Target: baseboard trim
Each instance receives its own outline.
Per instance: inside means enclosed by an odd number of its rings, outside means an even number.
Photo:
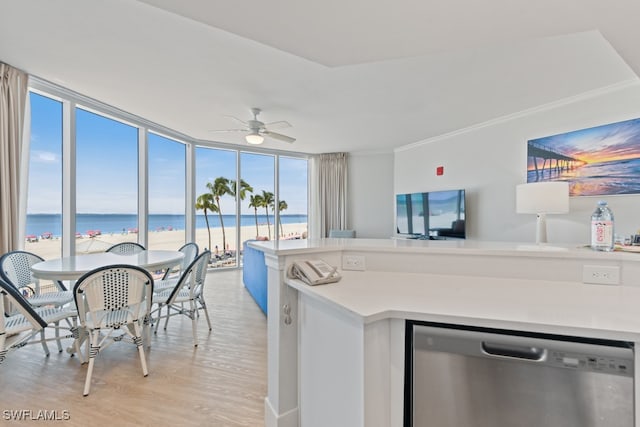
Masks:
[[[265,399],[265,427],[298,427],[298,408],[295,408],[286,412],[282,414],[277,414],[275,410],[269,401],[268,396]]]

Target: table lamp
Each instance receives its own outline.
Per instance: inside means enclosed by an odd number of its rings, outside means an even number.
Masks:
[[[557,214],[569,212],[569,187],[568,182],[555,181],[553,182],[540,182],[521,184],[516,187],[516,209],[517,213],[537,214],[536,233],[536,244],[547,243],[546,214]]]

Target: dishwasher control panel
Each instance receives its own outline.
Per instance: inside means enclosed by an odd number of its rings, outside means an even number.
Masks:
[[[547,361],[548,365],[566,368],[573,368],[585,371],[602,372],[602,373],[623,375],[627,376],[633,374],[633,361],[626,359],[598,356],[600,355],[574,354],[562,351],[550,350]]]

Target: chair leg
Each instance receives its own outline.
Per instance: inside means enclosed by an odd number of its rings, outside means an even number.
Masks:
[[[136,344],[140,358],[141,363],[144,377],[148,376],[148,370],[144,350],[144,344],[142,336],[142,332],[139,323],[135,322],[133,325],[135,334],[134,341]]]
[[[82,343],[84,342],[85,338],[86,331],[81,327],[77,325],[77,321],[75,318],[73,324],[70,324],[70,329],[73,339],[73,343],[66,350],[73,358],[76,353],[81,364],[85,364],[85,361],[81,351]]]
[[[45,357],[49,357],[50,353],[46,342],[45,334],[45,330],[43,328],[40,333],[41,340],[41,344],[45,353]]]
[[[60,332],[60,323],[59,321],[54,323],[55,332],[55,336],[58,349],[58,351],[60,354],[63,350],[61,343]]]
[[[162,310],[162,305],[159,305],[158,308],[158,314],[156,320],[154,331],[155,334],[157,334],[158,329],[162,316],[161,314]]]
[[[88,368],[84,388],[83,395],[86,396],[89,394],[91,382],[92,373],[95,361],[100,349],[99,342],[99,331],[89,331],[89,348],[90,346]]]
[[[207,323],[210,331],[212,330],[212,327],[210,319],[206,305],[205,301],[201,298],[198,299],[198,300],[200,304],[203,311],[204,311]]]
[[[198,347],[197,323],[198,318],[197,315],[197,306],[194,299],[189,301],[191,310],[192,327],[193,331],[194,347]]]
[[[8,352],[8,349],[5,348],[6,338],[6,334],[1,334],[0,337],[0,366],[5,359]]]
[[[151,346],[151,336],[150,332],[151,328],[152,320],[150,313],[146,315],[143,321],[142,327],[143,339],[144,344],[148,348],[152,347]]]
[[[83,328],[79,327],[77,334],[77,336],[74,340],[75,353],[77,353],[80,363],[83,364],[87,363],[87,359],[83,356],[82,349],[82,345],[87,339],[87,332]],[[87,348],[89,345],[87,342]]]
[[[167,304],[166,307],[166,315],[164,327],[163,329],[166,331],[167,330],[168,320],[169,322],[170,312],[171,308],[169,304]]]
[[[91,332],[87,331],[87,334],[85,340],[86,341],[85,346],[86,349],[85,354],[85,359],[88,362],[90,356],[91,348],[91,342],[90,338],[91,336]],[[99,331],[98,333],[98,339],[99,337]]]

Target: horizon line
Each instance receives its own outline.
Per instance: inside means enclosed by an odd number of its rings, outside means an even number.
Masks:
[[[79,212],[75,215],[133,215],[137,216],[140,214],[134,213],[119,213],[111,212],[107,213],[93,212]],[[62,213],[54,212],[34,212],[30,213],[27,213],[27,215],[62,215]],[[147,215],[163,215],[184,216],[185,214],[158,213],[150,213]],[[281,213],[280,216],[295,215],[309,215],[306,213],[287,213],[285,214]],[[242,213],[239,215],[254,215],[254,213]],[[197,215],[204,216],[204,213],[196,213],[196,217]],[[222,215],[231,215],[235,216],[235,214],[224,214]],[[265,215],[262,213],[258,212],[258,215]],[[217,211],[212,213],[217,214]],[[206,215],[211,215],[210,213]]]

